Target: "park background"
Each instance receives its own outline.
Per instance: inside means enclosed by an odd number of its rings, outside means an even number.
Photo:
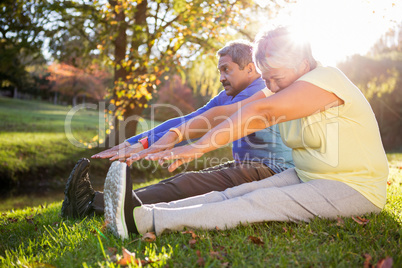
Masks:
[[[104,149],[117,144],[136,133],[149,129],[167,119],[194,111],[222,90],[217,69],[216,51],[228,41],[240,38],[252,41],[261,28],[282,24],[292,24],[299,34],[298,38],[310,39],[317,59],[324,64],[337,66],[359,87],[370,103],[378,121],[383,143],[389,159],[391,174],[390,184],[398,182],[397,193],[401,189],[402,148],[402,3],[398,1],[371,1],[367,0],[341,1],[262,1],[239,1],[163,0],[55,1],[5,0],[0,3],[0,207],[4,215],[2,226],[7,226],[10,213],[39,206],[60,206],[66,179],[78,159],[90,156]],[[153,162],[142,162],[131,169],[135,183],[147,184],[173,175]],[[217,164],[216,159],[231,159],[231,148],[228,146],[206,155],[203,159],[177,171],[196,170]],[[110,164],[108,160],[92,160],[90,172],[95,189],[102,190],[105,175]],[[393,219],[393,227],[401,225],[400,198],[396,210],[399,220]],[[17,244],[0,248],[0,255],[21,245]],[[399,232],[393,242],[400,245],[401,237]],[[376,261],[387,257],[379,254]]]

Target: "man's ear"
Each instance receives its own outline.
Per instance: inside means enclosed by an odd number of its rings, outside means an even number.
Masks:
[[[247,64],[246,69],[249,74],[251,74],[256,71],[254,63],[250,62],[252,63]]]

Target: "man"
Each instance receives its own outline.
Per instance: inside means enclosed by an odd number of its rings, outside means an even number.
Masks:
[[[179,174],[155,184],[133,191],[135,196],[134,205],[149,204],[172,201],[213,191],[221,191],[245,183],[260,180],[273,175],[293,166],[291,150],[282,143],[278,129],[274,126],[252,134],[233,142],[233,154],[234,160],[221,165],[209,168],[196,172],[187,172]],[[217,52],[219,58],[218,67],[220,74],[220,81],[224,88],[218,95],[210,100],[205,106],[190,114],[169,120],[151,130],[127,139],[124,143],[95,155],[91,158],[109,158],[115,160],[125,161],[129,164],[149,154],[171,147],[181,141],[173,130],[183,123],[189,121],[196,116],[206,114],[211,110],[224,105],[245,101],[254,94],[265,94],[260,91],[265,88],[265,84],[252,61],[252,45],[248,42],[239,40],[231,42]],[[104,214],[104,195],[100,192],[94,192],[91,186],[88,173],[89,165],[89,160],[81,159],[76,165],[69,178],[65,190],[65,199],[63,203],[61,216],[66,217],[84,217],[95,213]]]

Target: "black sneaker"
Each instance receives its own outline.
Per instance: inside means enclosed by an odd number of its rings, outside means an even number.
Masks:
[[[104,189],[105,211],[105,221],[109,229],[117,236],[123,240],[129,238],[130,233],[138,234],[133,215],[134,206],[132,188],[132,183],[130,176],[129,167],[124,163],[115,160],[112,164],[108,172],[105,182]]]
[[[95,195],[95,193],[91,185],[88,174],[90,162],[87,158],[81,158],[77,163],[71,173],[68,179],[64,193],[65,194],[65,198],[62,205],[61,214],[62,218],[83,218],[87,216],[94,216],[94,210],[91,204]]]

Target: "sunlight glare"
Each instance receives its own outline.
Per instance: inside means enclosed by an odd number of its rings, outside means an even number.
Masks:
[[[328,65],[336,65],[336,63],[343,60],[348,56],[355,54],[366,54],[377,40],[395,23],[401,23],[402,5],[401,1],[385,0],[300,0],[295,3],[287,5],[284,9],[279,12],[279,16],[274,20],[266,20],[260,25],[289,25],[299,31],[297,38],[308,39],[312,46],[313,53],[317,60]]]

